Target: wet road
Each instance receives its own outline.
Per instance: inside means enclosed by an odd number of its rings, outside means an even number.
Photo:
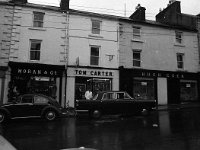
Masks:
[[[163,111],[155,112],[148,116],[131,116],[127,117],[109,116],[105,117],[100,120],[90,120],[87,116],[83,116],[76,118],[65,118],[57,120],[53,122],[48,122],[38,119],[20,120],[16,120],[0,126],[0,131],[3,136],[19,150],[55,150],[79,147],[83,147],[92,148],[100,150],[200,150],[200,108],[193,108],[191,109],[184,109],[169,111]]]

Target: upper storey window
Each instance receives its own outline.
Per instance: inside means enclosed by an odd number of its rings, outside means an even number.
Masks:
[[[33,22],[33,27],[41,27],[39,28],[43,27],[44,17],[44,13],[42,12],[34,12],[33,15],[34,15]]]
[[[175,31],[175,36],[176,40],[175,38],[176,42],[176,43],[181,44],[183,43],[183,36],[182,38],[183,34],[182,36],[183,33],[179,31]]]
[[[40,60],[41,46],[41,42],[43,41],[39,40],[30,40],[30,45],[31,43],[30,48],[30,60],[33,61],[39,61]]]
[[[100,34],[101,26],[101,21],[97,20],[92,20],[92,34]]]
[[[141,31],[140,27],[136,27],[135,26],[131,27],[133,28],[133,39],[139,39],[141,36]]]

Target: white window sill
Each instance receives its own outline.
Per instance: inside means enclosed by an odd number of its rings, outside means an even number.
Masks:
[[[102,39],[104,37],[97,34],[89,34],[88,36],[93,38],[97,38]]]
[[[174,43],[174,46],[181,47],[185,47],[185,45],[181,43]]]
[[[179,68],[177,68],[177,71],[182,72],[187,72],[187,69],[186,71],[183,67],[183,69]]]
[[[45,29],[41,27],[42,28],[36,27],[30,27],[27,29],[32,30],[45,31],[47,30]]]
[[[131,39],[132,42],[136,42],[143,43],[145,42],[140,39]]]

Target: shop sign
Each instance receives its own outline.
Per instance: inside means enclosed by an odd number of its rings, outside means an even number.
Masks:
[[[86,76],[91,76],[106,77],[112,77],[113,76],[113,72],[109,71],[102,71],[98,70],[100,71],[94,70],[75,70],[75,75]]]
[[[165,73],[161,72],[163,73],[159,72],[141,72],[141,76],[146,77],[159,77],[174,78],[179,78],[177,79],[182,78],[182,79],[185,78],[183,74],[179,73]]]
[[[17,74],[26,75],[30,74],[28,75],[46,76],[57,76],[57,74],[58,76],[57,71],[53,70],[49,70],[35,69],[30,69],[22,68],[24,69],[18,68],[17,70]]]

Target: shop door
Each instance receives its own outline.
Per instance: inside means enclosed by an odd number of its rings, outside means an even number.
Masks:
[[[168,104],[179,104],[180,102],[180,83],[179,79],[168,79]]]

